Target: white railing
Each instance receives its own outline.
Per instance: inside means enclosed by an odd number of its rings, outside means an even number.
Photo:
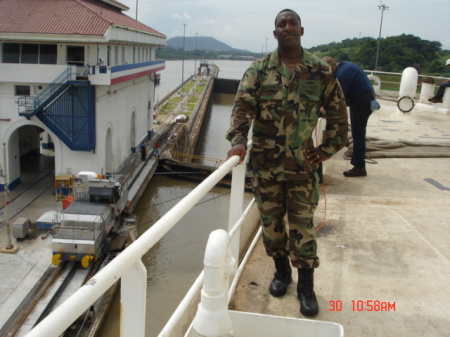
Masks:
[[[230,218],[238,221],[242,214],[243,192],[245,181],[245,165],[236,166],[239,161],[239,156],[234,156],[223,164],[176,205],[149,229],[106,266],[96,274],[84,285],[29,332],[26,337],[58,337],[113,285],[120,279],[121,283],[121,336],[145,337],[146,290],[147,284],[146,269],[141,260],[142,256],[146,253],[187,213],[229,172],[233,169],[232,187],[230,199]],[[238,247],[239,243],[232,242],[239,239],[239,235],[234,235],[231,243],[232,247]],[[238,250],[233,250],[233,258],[239,262]]]
[[[382,91],[387,92],[391,91],[397,93],[399,90],[403,73],[387,72],[383,71],[369,70],[364,70],[364,71],[372,82],[374,86],[375,92],[378,96],[382,84],[386,88]],[[420,85],[423,78],[430,78],[434,80],[438,87],[442,80],[446,80],[449,78],[438,76],[434,76],[423,74],[418,74],[417,91],[420,91]],[[389,76],[391,80],[389,82],[385,79],[381,81],[380,75],[384,75]],[[379,88],[375,88],[376,85]],[[387,86],[390,89],[386,89]],[[393,89],[397,87],[397,90]]]

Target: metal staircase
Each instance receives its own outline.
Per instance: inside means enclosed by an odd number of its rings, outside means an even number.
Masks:
[[[86,80],[72,80],[71,66],[68,66],[66,70],[62,73],[48,86],[36,96],[32,97],[19,97],[17,101],[19,111],[19,115],[29,119],[35,116],[41,120],[51,131],[73,151],[90,151],[95,149],[95,87],[90,85],[90,82]]]

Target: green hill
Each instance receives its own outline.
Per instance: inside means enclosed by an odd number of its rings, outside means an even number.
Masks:
[[[446,59],[450,58],[450,50],[441,50],[441,42],[424,40],[415,36],[402,34],[402,35],[384,38],[380,40],[379,57],[377,70],[391,72],[401,72],[407,67],[415,67],[421,73],[449,76],[444,67]],[[373,38],[365,38],[355,39],[347,39],[340,42],[317,46],[308,50],[319,57],[328,56],[333,58],[337,61],[347,61],[355,63],[367,70],[374,70],[376,59],[378,40]]]
[[[415,67],[421,73],[440,76],[448,76],[444,66],[445,60],[450,58],[450,50],[442,50],[441,42],[424,40],[412,35],[403,34],[398,36],[389,37],[380,39],[380,44],[377,71],[401,72],[407,67]],[[202,58],[209,59],[245,59],[261,57],[262,53],[254,53],[244,50],[236,49],[211,37],[175,37],[167,40],[167,46],[157,50],[156,57],[162,59],[198,59]],[[370,37],[347,39],[340,42],[334,42],[307,49],[318,57],[329,56],[338,61],[347,61],[355,63],[367,70],[374,70],[378,45],[378,40]]]

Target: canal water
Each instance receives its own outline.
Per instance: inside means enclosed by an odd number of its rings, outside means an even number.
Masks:
[[[143,262],[147,268],[147,315],[146,337],[156,337],[203,268],[203,256],[209,234],[215,229],[227,227],[228,210],[230,189],[216,187],[201,200],[182,220],[143,257]],[[197,183],[180,180],[171,175],[154,175],[133,212],[138,216],[138,231],[140,235],[156,222],[178,202],[197,186]],[[212,158],[225,159],[230,146],[229,142],[225,140],[225,134],[229,124],[233,95],[214,94],[209,118],[205,118],[205,130],[199,155]],[[181,72],[184,67],[184,80],[194,73],[194,69],[199,66],[199,61],[181,61],[166,61],[166,69],[161,72],[161,81],[155,90],[156,100],[161,99],[183,82]],[[250,63],[249,61],[213,61],[219,68],[219,78],[234,79],[241,79],[243,73]],[[100,336],[119,337],[119,300],[117,295],[115,302],[105,321]],[[246,193],[246,202],[250,201],[251,195]]]

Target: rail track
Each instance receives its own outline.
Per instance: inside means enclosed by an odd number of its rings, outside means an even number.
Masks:
[[[112,260],[119,253],[111,252],[106,255],[104,259],[93,264],[87,269],[82,268],[78,262],[62,262],[57,266],[50,265],[41,278],[23,300],[4,325],[0,331],[0,337],[11,337],[24,334],[30,330],[42,320],[55,308],[72,294],[95,274],[99,270]],[[67,337],[75,336],[80,337],[94,336],[97,330],[100,326],[106,312],[105,308],[107,308],[117,288],[117,283],[72,325],[62,336]]]

